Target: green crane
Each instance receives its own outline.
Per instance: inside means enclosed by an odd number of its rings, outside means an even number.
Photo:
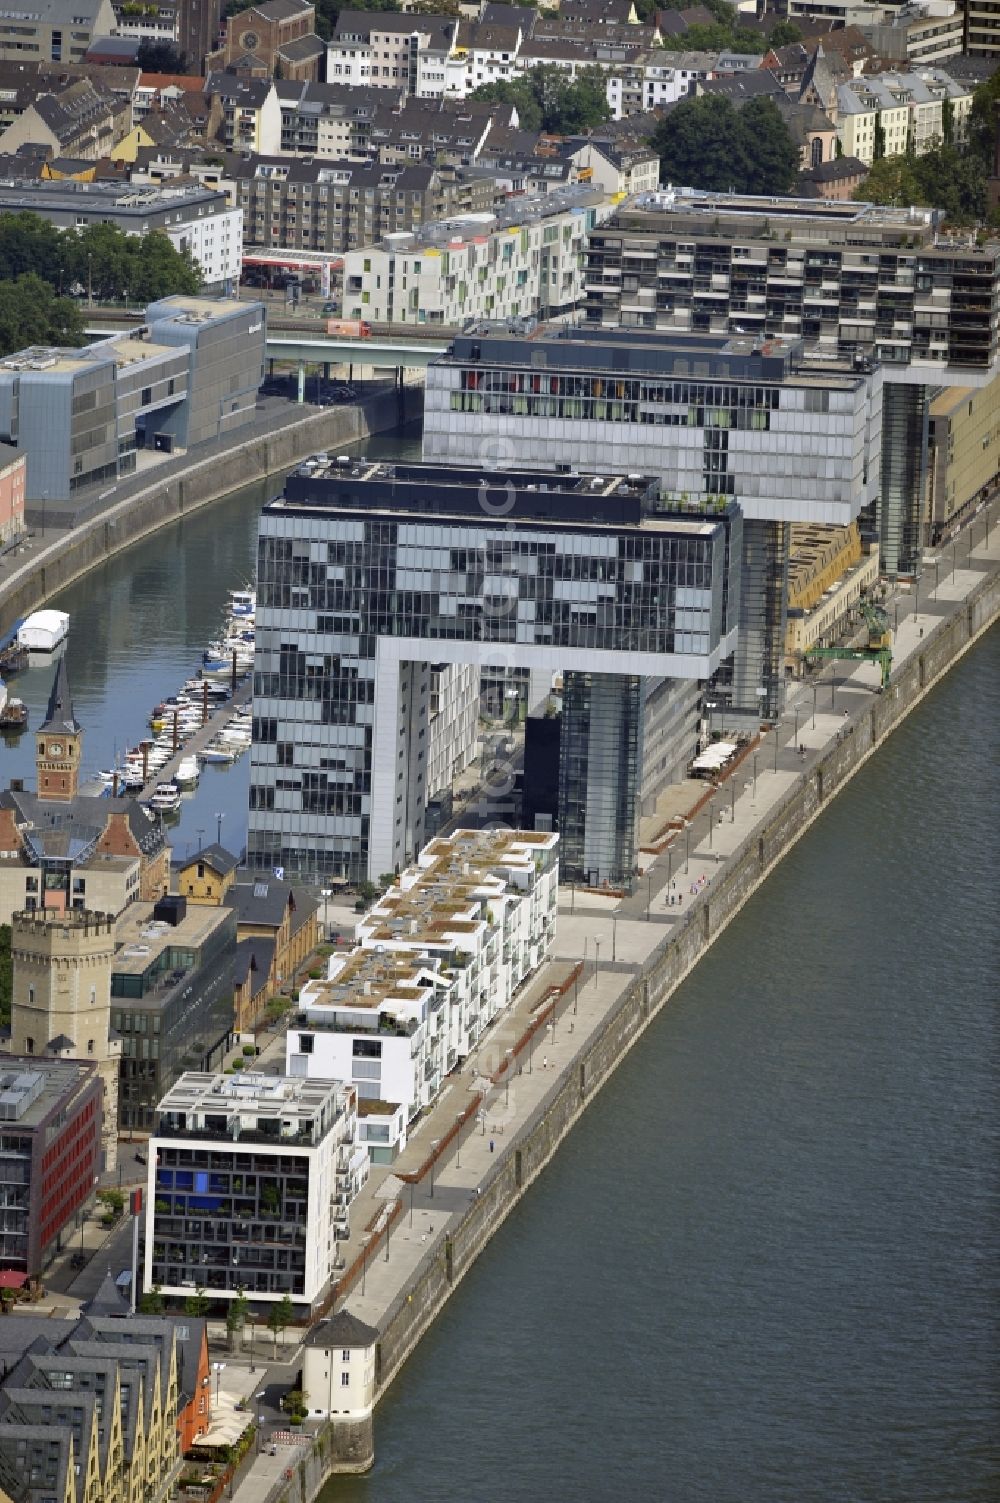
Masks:
[[[842,646],[828,647],[810,647],[802,654],[806,660],[843,659],[878,663],[881,670],[881,681],[880,692],[888,686],[892,662],[892,634],[887,613],[883,607],[862,599],[859,608],[868,630],[867,644],[863,647]]]

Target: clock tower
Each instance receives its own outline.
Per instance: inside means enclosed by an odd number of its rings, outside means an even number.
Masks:
[[[36,758],[37,794],[40,799],[65,802],[74,799],[78,792],[82,737],[82,729],[74,714],[64,656],[57,666],[45,721],[36,734]]]

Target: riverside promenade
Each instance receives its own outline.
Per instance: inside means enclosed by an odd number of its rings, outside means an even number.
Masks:
[[[585,1060],[609,1027],[626,993],[673,930],[690,932],[690,908],[719,887],[755,838],[768,830],[797,787],[871,718],[873,704],[882,704],[877,666],[841,661],[805,684],[791,685],[782,722],[753,745],[732,776],[713,786],[690,784],[686,812],[675,813],[672,834],[644,856],[642,877],[632,895],[622,899],[562,888],[553,958],[512,1005],[462,1072],[449,1078],[433,1108],[418,1122],[403,1154],[390,1166],[377,1166],[351,1208],[351,1232],[336,1303],[385,1334],[407,1327],[377,1370],[377,1396],[382,1395],[438,1307],[440,1293],[408,1322],[405,1307],[431,1285],[434,1264],[450,1263],[470,1212],[479,1198],[499,1204],[490,1235],[517,1199],[502,1196],[500,1181],[530,1183],[532,1170],[521,1168],[521,1146],[577,1073],[584,1091]],[[1000,572],[1000,538],[996,500],[926,570],[917,590],[902,585],[886,602],[896,633],[890,697],[898,693],[898,679],[919,664],[922,685],[924,647],[976,591]],[[276,1503],[289,1491],[285,1471],[295,1464],[294,1450],[279,1445],[277,1457],[262,1456],[236,1490],[237,1503]],[[284,1044],[277,1040],[266,1052],[278,1068]],[[291,1382],[298,1356],[290,1352],[286,1371]],[[457,1259],[457,1282],[471,1259]]]

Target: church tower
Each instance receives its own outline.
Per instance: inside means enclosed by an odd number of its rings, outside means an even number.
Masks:
[[[36,758],[37,796],[43,800],[68,802],[77,796],[82,745],[82,729],[74,714],[64,656],[57,665],[45,721],[36,734]]]
[[[84,911],[54,912],[36,911],[14,913],[11,920],[13,976],[9,1052],[18,1055],[86,1060],[97,1065],[104,1084],[102,1143],[105,1169],[115,1168],[117,1157],[118,1119],[118,1083],[122,1041],[111,1031],[111,970],[115,950],[114,919],[108,915]]]

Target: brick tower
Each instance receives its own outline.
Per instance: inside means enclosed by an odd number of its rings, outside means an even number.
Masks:
[[[45,721],[39,728],[36,739],[36,758],[37,794],[40,799],[65,802],[77,796],[82,745],[82,729],[74,714],[64,656],[57,665]]]
[[[10,1050],[13,1054],[86,1060],[97,1064],[104,1086],[102,1141],[105,1169],[115,1168],[117,1158],[120,1039],[111,1036],[110,1017],[111,966],[115,948],[113,917],[85,911],[48,912],[38,910],[13,914],[11,940],[13,971]]]

